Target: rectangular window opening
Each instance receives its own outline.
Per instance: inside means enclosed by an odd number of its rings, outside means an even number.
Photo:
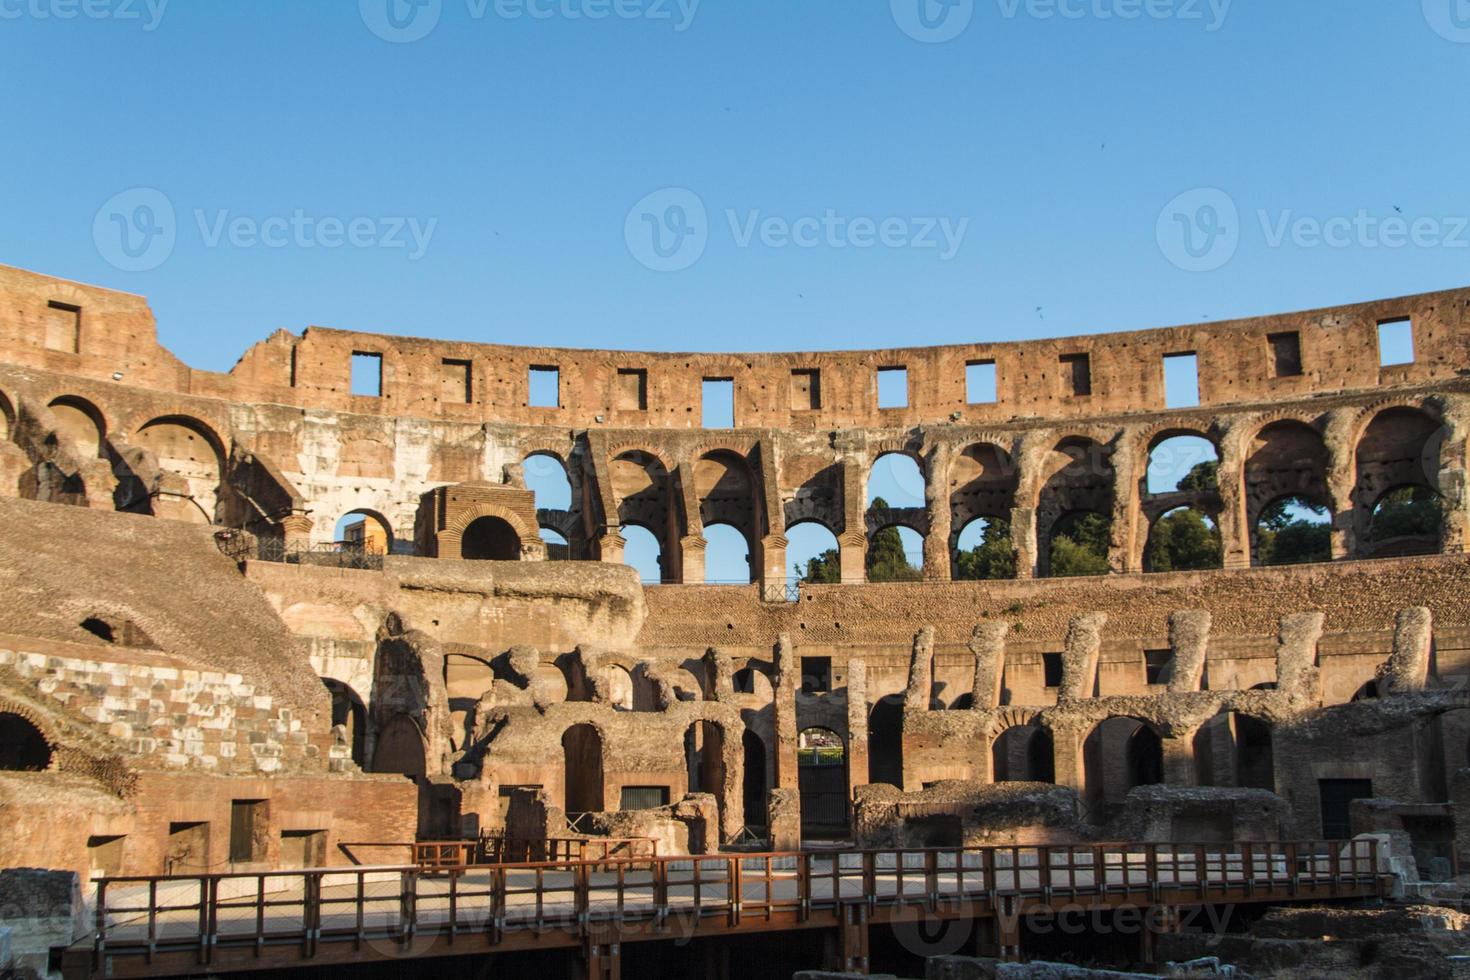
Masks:
[[[1270,334],[1267,338],[1272,358],[1273,375],[1278,378],[1300,376],[1303,372],[1300,335],[1297,331]]]
[[[1168,683],[1168,668],[1173,658],[1173,651],[1169,649],[1162,649],[1158,650],[1145,650],[1146,684],[1153,685]]]
[[[1092,395],[1092,383],[1090,367],[1090,355],[1085,353],[1063,355],[1060,359],[1063,371],[1063,379],[1072,397],[1086,397]]]
[[[1415,355],[1412,320],[1408,318],[1393,319],[1378,323],[1378,341],[1380,360],[1380,365],[1384,367],[1414,363]]]
[[[803,693],[810,694],[826,693],[832,691],[832,659],[828,657],[801,657],[802,689]]]
[[[1200,403],[1197,354],[1191,352],[1164,356],[1165,403],[1167,408],[1197,407]]]
[[[799,369],[791,371],[790,406],[792,411],[809,411],[821,409],[820,373],[819,369]]]
[[[666,786],[623,786],[621,792],[620,811],[630,811],[655,809],[670,805],[670,789]]]
[[[997,371],[995,361],[968,361],[966,368],[967,403],[972,405],[983,404],[995,404],[998,400]]]
[[[1044,685],[1048,688],[1059,688],[1062,682],[1063,670],[1063,655],[1059,653],[1043,653]]]
[[[559,368],[552,366],[530,366],[528,373],[529,390],[528,407],[560,408]]]
[[[902,366],[879,367],[877,371],[878,395],[878,408],[883,409],[900,409],[909,407],[908,374],[907,368]]]
[[[382,397],[383,358],[380,353],[354,351],[351,356],[351,369],[350,390],[353,395],[369,397]]]
[[[707,429],[730,429],[735,427],[735,391],[734,380],[729,378],[704,378],[702,385],[702,426]]]
[[[209,848],[209,822],[170,822],[165,859],[165,874],[176,874],[200,873],[211,867]]]
[[[616,381],[615,408],[624,411],[647,411],[647,371],[643,369],[632,369],[626,368],[617,370]]]
[[[456,359],[443,359],[441,366],[441,402],[471,404],[473,397],[472,362],[468,360]]]
[[[45,327],[45,348],[52,350],[73,353],[79,353],[79,343],[81,307],[53,301],[48,304],[47,317]]]

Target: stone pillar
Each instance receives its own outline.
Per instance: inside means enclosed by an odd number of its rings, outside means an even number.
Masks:
[[[1318,642],[1323,631],[1325,616],[1322,612],[1306,612],[1289,615],[1281,619],[1276,653],[1277,669],[1277,689],[1295,698],[1302,697],[1315,702],[1321,699],[1320,673],[1316,664]]]
[[[733,703],[735,699],[733,684],[734,669],[732,659],[724,651],[711,647],[705,654],[704,662],[709,695],[709,700],[722,703]]]
[[[1197,782],[1197,772],[1193,752],[1193,738],[1197,729],[1192,729],[1186,733],[1163,737],[1162,742],[1163,772],[1165,784],[1169,786],[1194,786]]]
[[[1035,577],[1038,565],[1038,537],[1036,511],[1034,507],[1018,507],[1011,509],[1010,517],[1012,532],[1012,543],[1017,555],[1016,576],[1017,580],[1029,580]]]
[[[1337,409],[1330,413],[1325,428],[1324,441],[1328,454],[1326,481],[1332,515],[1331,538],[1331,556],[1334,561],[1355,556],[1357,549],[1357,524],[1360,516],[1355,507],[1354,491],[1356,463],[1356,449],[1352,436],[1357,410]]]
[[[1378,670],[1376,674],[1381,696],[1419,693],[1427,688],[1433,640],[1433,622],[1431,610],[1424,607],[1402,609],[1398,614],[1391,656]]]
[[[867,543],[865,530],[860,532],[845,532],[839,536],[839,558],[842,584],[864,584],[866,580],[866,557]]]
[[[1062,682],[1058,694],[1059,702],[1084,700],[1092,697],[1096,687],[1101,640],[1101,631],[1107,621],[1106,613],[1095,612],[1071,619],[1065,641]]]
[[[1243,443],[1247,426],[1238,423],[1225,430],[1220,440],[1217,480],[1222,504],[1218,519],[1218,526],[1221,534],[1223,567],[1227,569],[1249,568],[1251,564],[1250,530],[1248,526],[1243,482],[1245,456],[1248,449]]]
[[[1206,661],[1208,640],[1212,622],[1212,614],[1205,610],[1181,610],[1171,614],[1169,621],[1169,638],[1172,651],[1172,660],[1168,685],[1169,693],[1191,693],[1201,690]]]
[[[950,581],[952,566],[950,543],[952,527],[952,515],[949,494],[949,474],[952,456],[949,448],[941,445],[935,447],[926,460],[925,504],[927,517],[927,530],[923,544],[924,565],[923,578],[927,581]]]
[[[798,851],[801,846],[801,818],[800,795],[798,788],[775,788],[769,792],[767,814],[770,845],[773,851],[780,852]]]
[[[707,542],[701,534],[692,534],[680,538],[680,553],[681,557],[679,581],[685,584],[701,584],[705,582],[705,557]]]
[[[279,520],[282,530],[284,546],[287,550],[304,549],[310,547],[310,536],[314,523],[305,511],[294,511]]]
[[[904,711],[906,716],[911,712],[929,712],[933,696],[933,670],[935,629],[931,626],[924,626],[914,638],[912,648],[908,682],[905,698]]]
[[[849,801],[853,800],[853,788],[870,782],[868,759],[868,711],[866,662],[861,659],[849,659],[847,666],[847,744]]]
[[[1434,398],[1439,405],[1444,422],[1437,460],[1426,460],[1426,469],[1437,470],[1430,473],[1442,498],[1443,514],[1441,550],[1447,554],[1463,554],[1470,550],[1470,477],[1467,473],[1466,445],[1470,440],[1470,400],[1460,395],[1441,395]]]
[[[1021,437],[1013,447],[1012,459],[1018,467],[1017,484],[1010,517],[1012,529],[1012,542],[1017,554],[1017,579],[1028,580],[1036,576],[1039,563],[1039,548],[1037,518],[1037,504],[1047,455],[1055,434],[1048,430],[1039,430]]]
[[[599,558],[603,563],[622,564],[624,560],[624,550],[626,543],[617,526],[611,526],[597,540]]]
[[[790,572],[785,566],[788,541],[783,534],[771,534],[761,539],[760,548],[762,563],[760,574],[760,580],[764,591],[768,596],[783,589],[788,584]]]
[[[1139,491],[1140,476],[1136,456],[1140,434],[1132,428],[1123,430],[1114,438],[1111,459],[1113,475],[1113,498],[1111,536],[1108,558],[1110,572],[1121,573],[1141,571],[1141,567],[1136,567],[1135,553],[1141,554],[1141,549],[1135,548],[1134,542],[1137,535],[1140,512]]]
[[[1084,797],[1086,793],[1083,742],[1087,732],[1070,726],[1052,729],[1056,785],[1072,788],[1080,797]]]
[[[775,787],[779,789],[798,789],[798,732],[796,712],[796,692],[800,690],[801,682],[799,658],[789,636],[782,633],[775,647],[773,680],[774,696],[774,753]]]
[[[974,678],[971,692],[973,711],[990,711],[1000,707],[1005,656],[1005,640],[1011,628],[1007,622],[982,622],[975,627],[968,647],[975,658]]]

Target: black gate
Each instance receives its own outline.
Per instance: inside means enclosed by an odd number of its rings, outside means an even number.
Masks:
[[[848,828],[847,772],[845,764],[840,760],[835,764],[814,763],[803,759],[798,769],[803,837],[831,837],[844,835]]]

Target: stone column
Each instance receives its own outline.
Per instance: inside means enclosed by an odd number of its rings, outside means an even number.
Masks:
[[[1192,749],[1194,735],[1197,729],[1192,729],[1185,733],[1167,736],[1162,739],[1163,775],[1165,785],[1186,787],[1197,785],[1197,772]]]
[[[1220,439],[1217,481],[1222,505],[1217,523],[1221,534],[1223,567],[1227,569],[1249,568],[1251,564],[1250,533],[1247,518],[1243,480],[1245,455],[1248,449],[1243,443],[1248,425],[1237,422],[1225,430]]]
[[[928,528],[923,543],[924,566],[923,577],[925,581],[950,581],[952,567],[950,541],[952,526],[952,515],[949,494],[949,475],[952,457],[949,447],[940,445],[935,447],[926,460],[925,502]]]
[[[1169,621],[1169,636],[1172,653],[1172,661],[1168,683],[1169,693],[1193,693],[1201,689],[1206,662],[1208,639],[1212,623],[1212,614],[1205,610],[1181,610],[1171,614]]]
[[[974,678],[971,691],[973,711],[990,711],[1000,707],[1005,655],[1005,640],[1011,628],[1008,623],[996,621],[980,623],[973,630],[969,648],[975,659]]]
[[[1137,464],[1138,430],[1126,427],[1116,435],[1112,442],[1113,498],[1111,532],[1108,560],[1110,571],[1124,573],[1140,571],[1136,564],[1135,553],[1142,553],[1134,545],[1140,513],[1139,488],[1140,475]]]
[[[1057,785],[1072,788],[1085,801],[1086,788],[1083,743],[1086,732],[1070,726],[1052,729],[1055,775]]]
[[[1324,436],[1324,441],[1328,454],[1326,481],[1332,515],[1331,540],[1331,556],[1334,561],[1355,556],[1357,549],[1357,523],[1360,517],[1355,506],[1354,492],[1356,462],[1355,458],[1356,448],[1352,438],[1352,431],[1356,417],[1356,410],[1338,409],[1329,414]]]
[[[1325,615],[1319,611],[1287,615],[1280,622],[1276,655],[1277,667],[1277,689],[1294,698],[1305,698],[1312,701],[1321,701],[1320,671],[1316,665],[1318,643],[1323,630]]]
[[[706,563],[705,562],[707,542],[701,534],[691,534],[681,538],[679,553],[681,557],[679,581],[685,584],[701,584],[705,582]]]
[[[845,532],[839,536],[839,559],[842,584],[864,584],[866,580],[866,557],[867,543],[865,530],[856,532]]]
[[[1058,693],[1059,702],[1077,701],[1091,698],[1096,688],[1101,640],[1101,631],[1107,621],[1106,613],[1097,612],[1071,618],[1065,640],[1062,683]]]
[[[801,682],[799,658],[788,634],[781,634],[775,647],[773,680],[774,696],[774,763],[775,787],[779,789],[798,789],[798,784],[796,693],[800,688]]]
[[[847,666],[847,717],[848,799],[852,800],[854,787],[869,784],[867,674],[865,661],[861,659],[849,659]]]
[[[624,560],[624,550],[626,543],[617,526],[610,526],[597,540],[598,550],[600,559],[603,563],[622,564]]]
[[[843,495],[843,532],[838,535],[842,584],[860,584],[866,582],[867,527],[866,520],[866,477],[862,447],[853,444],[846,446],[841,460]]]
[[[1039,563],[1039,548],[1037,518],[1037,504],[1045,461],[1054,434],[1048,430],[1040,430],[1021,437],[1013,447],[1013,459],[1018,468],[1018,480],[1010,516],[1012,531],[1012,542],[1017,554],[1017,579],[1028,580],[1036,576]]]
[[[1433,622],[1431,610],[1424,607],[1402,609],[1398,614],[1391,656],[1376,672],[1381,696],[1417,693],[1427,688],[1433,641]]]
[[[1460,395],[1436,395],[1444,422],[1437,460],[1437,472],[1430,473],[1443,500],[1442,551],[1447,554],[1463,554],[1470,550],[1470,478],[1467,474],[1466,444],[1470,439],[1470,400]],[[1426,468],[1431,468],[1430,460],[1426,460]]]
[[[911,712],[926,712],[930,710],[933,694],[933,670],[935,629],[931,626],[924,626],[914,638],[912,648],[908,682],[904,706],[905,715]]]
[[[302,549],[309,547],[310,543],[310,536],[314,523],[304,511],[294,511],[279,520],[282,530],[284,546],[287,550]]]
[[[760,578],[764,594],[768,595],[783,590],[789,581],[790,572],[785,566],[788,541],[784,535],[774,533],[762,538],[760,545],[762,563]]]

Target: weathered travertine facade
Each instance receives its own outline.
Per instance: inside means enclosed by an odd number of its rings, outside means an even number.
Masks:
[[[503,832],[508,799],[595,834],[658,826],[661,837],[703,849],[761,838],[781,849],[824,833],[888,841],[1318,837],[1347,833],[1351,801],[1451,805],[1470,763],[1470,499],[1465,472],[1470,420],[1470,289],[1248,321],[1031,343],[812,354],[638,354],[446,343],[320,329],[271,335],[225,375],[189,370],[159,345],[143,299],[0,268],[0,498],[0,531],[0,769],[0,814],[17,831],[0,842],[0,863],[110,874],[349,859],[342,845]],[[1330,510],[1330,561],[1262,568],[1260,519],[1289,496]],[[1203,511],[1220,530],[1220,569],[1151,573],[1148,542],[1159,518],[1184,506]],[[1052,542],[1062,521],[1083,511],[1108,519],[1107,576],[1051,578]],[[1205,438],[1219,455],[1214,485],[1150,493],[1150,454],[1180,434]],[[959,535],[977,517],[1010,523],[1015,579],[959,582]],[[923,536],[922,581],[867,582],[868,545],[895,523]],[[841,584],[791,583],[787,531],[819,523],[834,537]],[[923,507],[869,509],[868,476],[879,457],[898,453],[918,463]],[[750,549],[750,585],[706,585],[707,528],[733,526]],[[1374,532],[1374,509],[1400,489],[1437,500],[1435,527],[1392,539]],[[1198,357],[1200,406],[1166,409],[1162,360],[1186,352]],[[628,528],[653,533],[665,585],[644,586],[622,561]],[[701,382],[734,379],[735,429],[701,429]],[[572,504],[538,511],[524,476],[530,465],[565,468]],[[1380,368],[1375,329],[1401,317],[1412,320],[1414,362]],[[908,407],[877,408],[876,372],[907,369]],[[999,399],[969,403],[966,367],[994,363]],[[531,372],[557,378],[557,405],[531,405]],[[376,370],[377,396],[352,394],[353,356]],[[361,521],[347,550],[337,544],[346,517]],[[86,816],[59,826],[54,808],[70,806]]]

